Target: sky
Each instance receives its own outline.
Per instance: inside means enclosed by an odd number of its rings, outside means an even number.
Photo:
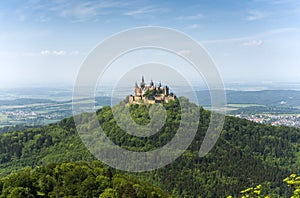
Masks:
[[[54,86],[73,85],[81,65],[89,53],[106,38],[119,32],[127,29],[144,26],[158,26],[170,28],[180,31],[193,38],[204,48],[214,61],[225,83],[251,83],[300,82],[300,0],[237,0],[211,1],[207,0],[185,1],[156,1],[136,0],[132,1],[100,0],[11,0],[9,1],[0,1],[0,87],[29,86],[33,85],[37,86],[48,85]],[[115,78],[110,74],[111,79]]]

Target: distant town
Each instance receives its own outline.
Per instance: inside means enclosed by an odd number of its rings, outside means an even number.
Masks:
[[[56,122],[66,117],[72,116],[71,111],[67,111],[63,110],[55,112],[38,112],[32,111],[28,109],[20,110],[16,109],[12,109],[10,110],[4,110],[0,111],[1,121],[0,127],[3,126],[12,126],[20,124],[27,125],[42,125],[51,123]]]
[[[300,116],[299,114],[291,115],[280,115],[262,114],[248,115],[244,115],[238,114],[240,115],[235,115],[235,117],[243,118],[257,123],[267,124],[271,124],[273,126],[283,126],[300,127]]]

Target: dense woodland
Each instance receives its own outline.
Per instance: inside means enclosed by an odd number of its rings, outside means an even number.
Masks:
[[[119,174],[107,167],[103,167],[103,165],[97,161],[94,161],[90,163],[73,163],[69,162],[58,164],[50,164],[46,166],[38,166],[33,169],[29,167],[26,167],[20,171],[12,173],[0,179],[0,185],[1,193],[0,197],[7,198],[52,197],[69,197],[88,198],[97,197],[102,198],[133,197],[154,197],[171,197],[166,192],[148,183],[139,181],[131,176]]]
[[[227,116],[221,136],[213,149],[203,159],[197,155],[209,123],[210,112],[199,106],[200,116],[200,124],[195,138],[187,151],[173,163],[157,170],[143,173],[130,173],[114,170],[114,174],[120,174],[132,185],[131,180],[143,181],[165,190],[173,196],[184,197],[225,197],[229,195],[236,197],[242,196],[241,191],[249,187],[261,185],[265,195],[273,197],[291,197],[294,191],[283,180],[292,173],[300,173],[300,129],[289,127],[280,127],[258,124],[242,119]],[[28,170],[30,175],[39,171],[39,167],[51,172],[54,166],[61,166],[66,163],[53,165],[53,163],[72,162],[88,162],[84,164],[70,163],[74,166],[86,166],[95,160],[92,154],[86,149],[76,131],[73,118],[67,118],[58,123],[42,127],[0,134],[0,169],[2,194],[13,190],[3,191],[13,184],[6,184],[8,176],[12,171],[21,169],[27,166],[31,167],[12,175],[24,174]],[[167,111],[166,123],[158,133],[148,138],[141,138],[132,136],[126,133],[116,124],[110,107],[104,107],[97,111],[99,122],[110,139],[120,146],[130,150],[146,151],[161,147],[173,137],[180,123],[181,113],[179,102],[175,100],[163,105]],[[138,124],[147,124],[151,120],[148,112],[150,105],[130,105],[131,116]],[[41,195],[47,194],[38,186],[34,186]],[[121,192],[110,185],[108,189],[117,191],[119,197]],[[98,167],[108,170],[106,165],[98,163]],[[183,99],[182,105],[189,103],[187,99]],[[93,127],[93,123],[87,123],[87,127]],[[153,187],[145,192],[151,192],[155,187]],[[156,192],[162,192],[158,188]]]

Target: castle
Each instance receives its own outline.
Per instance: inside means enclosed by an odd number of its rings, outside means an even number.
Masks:
[[[144,78],[142,75],[142,80],[139,86],[136,81],[134,91],[134,96],[132,95],[129,96],[129,104],[139,104],[143,103],[150,104],[159,103],[163,103],[163,102],[167,103],[171,100],[173,100],[177,97],[172,93],[169,93],[169,87],[167,86],[162,86],[160,82],[158,86],[154,85],[153,81],[151,80],[150,84],[148,85],[147,86],[144,80]]]

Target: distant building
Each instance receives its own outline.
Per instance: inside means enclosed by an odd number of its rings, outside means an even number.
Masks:
[[[148,104],[161,103],[166,102],[167,104],[170,100],[174,100],[176,97],[173,93],[169,93],[169,89],[168,85],[163,87],[160,82],[157,87],[153,82],[152,79],[149,85],[147,85],[144,80],[144,78],[142,75],[142,79],[139,86],[137,82],[135,83],[134,94],[129,96],[129,104],[139,104],[144,103]]]

